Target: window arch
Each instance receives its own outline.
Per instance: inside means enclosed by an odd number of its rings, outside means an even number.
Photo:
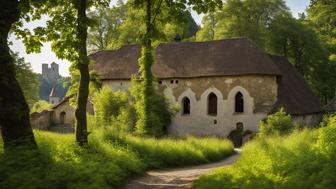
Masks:
[[[182,113],[184,115],[190,115],[190,99],[188,97],[184,97],[182,101],[182,108],[183,106]]]
[[[244,111],[244,98],[242,93],[240,92],[238,92],[235,96],[235,112],[239,113],[243,113]]]
[[[217,97],[214,93],[210,93],[208,96],[208,114],[211,115],[217,115]]]

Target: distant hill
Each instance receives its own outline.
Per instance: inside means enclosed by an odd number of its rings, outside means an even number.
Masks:
[[[53,87],[54,87],[60,99],[63,99],[70,85],[70,77],[65,77],[59,76],[59,77],[54,79],[43,77],[42,74],[38,74],[38,79],[40,83],[39,92],[39,96],[41,100],[45,100],[48,101],[49,99],[49,95]]]

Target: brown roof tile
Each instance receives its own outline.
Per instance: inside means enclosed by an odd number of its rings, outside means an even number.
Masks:
[[[154,74],[159,78],[187,78],[209,76],[242,75],[254,74],[273,75],[281,75],[276,66],[272,62],[271,58],[251,41],[245,38],[238,39],[232,39],[204,42],[186,42],[178,43],[160,44],[155,50],[155,62],[152,68]],[[137,74],[138,70],[138,58],[140,57],[141,47],[137,45],[128,45],[117,50],[103,51],[90,55],[90,57],[96,64],[90,65],[91,69],[95,69],[102,77],[102,79],[130,79],[132,75]]]
[[[305,81],[302,75],[289,63],[287,58],[280,56],[270,55],[274,62],[282,73],[281,79],[278,83],[278,99],[277,103],[275,107],[283,107],[287,113],[296,115],[305,114],[318,113],[322,111],[322,107],[321,103],[319,99],[310,88]]]

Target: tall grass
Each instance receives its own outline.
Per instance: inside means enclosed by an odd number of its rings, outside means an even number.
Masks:
[[[246,145],[243,149],[242,155],[238,162],[227,168],[220,168],[209,174],[203,176],[197,181],[193,187],[195,189],[230,189],[234,188],[245,189],[267,188],[278,189],[329,189],[336,188],[336,165],[335,161],[336,155],[336,116],[329,121],[328,127],[312,130],[297,131],[287,136],[283,137],[275,135],[264,138],[260,138]]]
[[[129,135],[112,133],[114,131],[107,129],[96,129],[89,136],[89,147],[84,149],[77,146],[72,134],[65,135],[39,131],[34,131],[39,148],[38,151],[19,150],[4,154],[2,148],[0,148],[0,189],[57,189],[61,188],[70,189],[111,189],[120,187],[128,178],[136,175],[143,174],[147,169],[153,168],[188,165],[203,163],[223,158],[230,154],[233,150],[232,144],[225,140],[215,139],[200,139],[189,137],[185,139],[165,139],[143,138]]]
[[[108,132],[104,131],[105,135],[104,138],[109,141],[117,142],[117,143],[130,149],[138,154],[142,160],[144,160],[148,168],[156,168],[173,167],[185,165],[193,165],[198,164],[205,163],[222,159],[228,156],[233,153],[233,147],[232,143],[227,140],[220,139],[216,138],[195,138],[190,136],[185,138],[169,138],[157,139],[149,137],[145,138],[143,137],[139,137],[128,134],[124,135],[119,135],[114,132]]]

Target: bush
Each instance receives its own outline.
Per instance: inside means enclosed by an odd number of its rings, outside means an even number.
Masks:
[[[44,111],[42,110],[47,110],[51,108],[52,108],[53,105],[46,101],[42,100],[38,101],[35,103],[34,104],[30,111],[31,113],[38,112],[38,113]]]
[[[323,120],[325,121],[320,124],[325,127],[323,127],[320,129],[317,143],[317,147],[319,151],[327,156],[332,160],[333,158],[335,161],[336,155],[336,114],[333,115],[329,115],[327,119]]]
[[[98,92],[97,92],[93,100],[95,111],[95,121],[98,123],[93,125],[99,126],[103,125],[108,126],[112,126],[116,128],[121,131],[130,131],[134,124],[135,120],[135,114],[132,106],[129,105],[128,93],[124,92],[113,92],[109,87],[105,86]]]
[[[295,129],[295,127],[294,123],[293,123],[290,115],[288,114],[281,108],[280,111],[276,112],[275,114],[269,115],[266,121],[262,121],[260,122],[259,133],[260,136],[263,136],[275,134],[283,135],[288,134]]]
[[[299,188],[310,189],[336,188],[336,179],[335,181],[336,169],[335,157],[336,151],[336,116],[332,116],[328,122],[327,127],[316,130],[311,130],[295,131],[288,136],[273,135],[268,137],[259,138],[247,144],[243,149],[242,155],[238,161],[230,167],[217,169],[212,173],[202,176],[194,185],[193,189],[230,189],[234,188],[247,189],[263,188],[282,189],[295,189]]]

